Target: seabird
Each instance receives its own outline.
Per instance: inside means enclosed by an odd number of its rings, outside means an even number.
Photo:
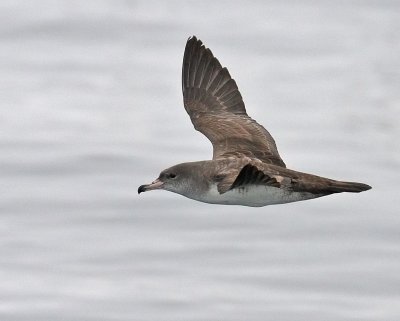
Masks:
[[[195,128],[209,139],[213,146],[213,160],[182,163],[163,170],[157,179],[150,184],[142,185],[138,188],[138,193],[160,189],[180,194],[191,199],[207,203],[250,206],[254,207],[293,202],[321,197],[335,193],[348,192],[359,192],[369,190],[371,186],[360,183],[339,181],[288,169],[279,154],[274,140],[267,130],[247,115],[244,103],[235,81],[230,75],[226,67],[222,67],[220,62],[204,44],[194,36],[188,39],[184,54],[182,72],[182,85],[184,106]]]

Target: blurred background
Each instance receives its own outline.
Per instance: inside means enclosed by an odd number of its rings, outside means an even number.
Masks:
[[[356,320],[391,321],[400,320],[400,216],[399,212],[400,128],[400,2],[376,0],[234,1],[49,1],[2,0],[0,4],[0,317],[4,321],[105,320],[165,321],[218,320],[343,321]],[[365,193],[335,195],[305,202],[259,208],[202,204],[165,191],[137,195],[137,186],[153,181],[162,169],[177,163],[212,158],[211,143],[194,129],[183,108],[181,90],[181,66],[185,42],[191,34],[201,38],[236,79],[250,115],[266,127],[276,139],[281,156],[290,168],[332,178],[369,183],[374,189]]]

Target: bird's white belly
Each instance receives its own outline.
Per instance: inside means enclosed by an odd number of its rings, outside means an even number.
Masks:
[[[293,192],[270,186],[256,185],[234,189],[222,194],[219,193],[215,184],[210,190],[199,197],[194,198],[200,201],[215,204],[240,205],[258,207],[275,204],[279,204],[299,201],[314,198],[319,196],[309,193],[305,193]]]

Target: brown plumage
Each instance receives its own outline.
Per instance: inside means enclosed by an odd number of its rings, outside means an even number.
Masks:
[[[184,55],[182,73],[182,88],[185,108],[195,128],[206,136],[213,145],[213,160],[233,155],[240,157],[245,156],[259,159],[264,162],[285,167],[285,163],[281,159],[274,140],[267,130],[247,115],[244,103],[235,81],[230,75],[227,69],[222,67],[218,60],[213,55],[210,49],[206,48],[196,37],[192,37],[187,42]]]
[[[221,164],[222,168],[226,168],[224,177],[220,176],[220,180],[218,184],[218,189],[220,193],[224,193],[232,189],[252,185],[262,185],[285,189],[286,190],[296,192],[307,192],[321,196],[329,195],[333,193],[348,192],[359,192],[367,190],[371,188],[370,186],[362,183],[352,182],[346,182],[338,181],[310,174],[304,173],[281,167],[276,165],[266,164],[258,160],[242,157],[234,160],[230,159],[230,164]]]
[[[261,206],[299,201],[342,192],[359,192],[371,189],[369,185],[353,182],[343,182],[287,169],[279,154],[274,140],[267,130],[247,115],[244,103],[235,81],[208,48],[194,36],[187,40],[183,61],[182,74],[182,86],[184,106],[196,130],[204,134],[213,144],[213,160],[178,164],[161,172],[160,176],[151,184],[139,186],[138,192],[156,189],[165,189],[202,202],[221,204],[233,204],[251,206]]]

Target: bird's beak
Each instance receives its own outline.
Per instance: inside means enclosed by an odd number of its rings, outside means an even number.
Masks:
[[[145,185],[141,185],[138,189],[138,194],[141,194],[139,193],[144,192],[152,190],[159,189],[163,186],[164,182],[163,182],[159,179],[157,179],[150,184]]]

